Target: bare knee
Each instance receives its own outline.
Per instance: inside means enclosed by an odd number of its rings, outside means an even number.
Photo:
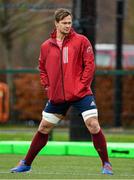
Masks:
[[[49,133],[53,128],[55,125],[47,121],[43,120],[42,120],[39,126],[38,131],[44,134],[49,134]]]
[[[92,117],[88,118],[85,122],[86,125],[91,134],[95,134],[99,132],[100,128],[99,121],[98,123],[98,118],[96,117]]]

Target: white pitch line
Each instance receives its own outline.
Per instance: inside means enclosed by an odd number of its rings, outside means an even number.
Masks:
[[[80,175],[78,176],[83,175],[90,175],[88,176],[92,175],[97,176],[95,175],[99,176],[104,174],[98,173],[94,174],[96,173],[85,173],[87,174],[83,173],[77,173],[63,172],[59,173],[61,172],[56,172],[50,173],[52,172],[48,173],[50,172],[45,172],[41,173],[41,172],[32,171],[32,174],[42,174],[55,175],[55,174],[59,175],[63,174],[62,175],[64,174],[69,175]],[[113,176],[116,175],[114,176],[127,177],[134,177],[134,174],[129,175],[131,174],[114,174]],[[112,175],[110,176],[112,177]]]
[[[41,172],[37,171],[39,172],[35,171],[31,171],[33,172],[30,172],[27,174],[32,173],[30,174],[35,174],[50,175],[63,175],[63,174],[67,175],[71,175],[72,176],[73,175],[74,176],[78,175],[76,176],[82,176],[86,175],[87,176],[92,176],[90,175],[95,176],[99,176],[104,174],[98,173],[94,174],[96,173],[85,173],[87,174],[83,173],[78,173],[64,172],[56,172],[50,173],[52,172],[48,173],[50,172]],[[114,174],[113,176],[126,177],[134,177],[134,174],[129,175],[131,174]],[[20,174],[18,173],[12,173],[9,171],[0,171],[0,174]],[[23,174],[22,172],[21,174]],[[112,177],[112,175],[110,176]]]

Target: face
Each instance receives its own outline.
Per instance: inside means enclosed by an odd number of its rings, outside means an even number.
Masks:
[[[72,26],[72,18],[69,14],[68,16],[61,20],[62,21],[56,22],[55,21],[56,28],[58,33],[64,34],[65,35],[69,33]]]

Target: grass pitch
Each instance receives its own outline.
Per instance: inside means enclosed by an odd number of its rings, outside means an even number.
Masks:
[[[134,179],[134,159],[116,158],[111,158],[111,160],[113,167],[114,175],[103,175],[100,173],[101,165],[99,158],[94,157],[72,156],[37,156],[37,157],[33,163],[32,170],[30,173],[10,173],[10,168],[14,167],[19,160],[23,158],[23,156],[17,155],[0,155],[0,179]]]

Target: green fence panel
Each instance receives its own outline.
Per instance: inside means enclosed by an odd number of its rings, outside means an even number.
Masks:
[[[82,143],[84,142],[71,142],[68,146],[68,155],[74,155],[89,156],[96,156],[98,155],[93,146],[92,143],[88,142]]]
[[[67,155],[67,148],[66,143],[62,142],[64,143],[60,142],[50,142],[52,141],[48,142],[46,146],[43,148],[39,154],[42,155]]]
[[[108,153],[110,157],[122,157],[127,158],[131,157],[129,158],[134,158],[134,143],[108,143]]]
[[[13,144],[13,150],[14,154],[26,154],[30,145],[31,142],[29,141],[21,141],[23,142],[19,141],[14,141],[12,142]]]
[[[42,155],[70,155],[89,156],[93,156],[95,157],[99,155],[97,153],[91,142],[57,142],[49,141],[47,145],[41,150],[39,154]],[[109,157],[132,158],[134,158],[134,143],[108,143],[108,151]],[[29,141],[1,141],[0,144],[0,154],[26,154],[30,145],[31,142]]]
[[[4,141],[0,141],[0,154],[5,154],[5,153],[9,154],[13,154],[13,144],[10,140],[10,142],[6,141],[8,142]]]

